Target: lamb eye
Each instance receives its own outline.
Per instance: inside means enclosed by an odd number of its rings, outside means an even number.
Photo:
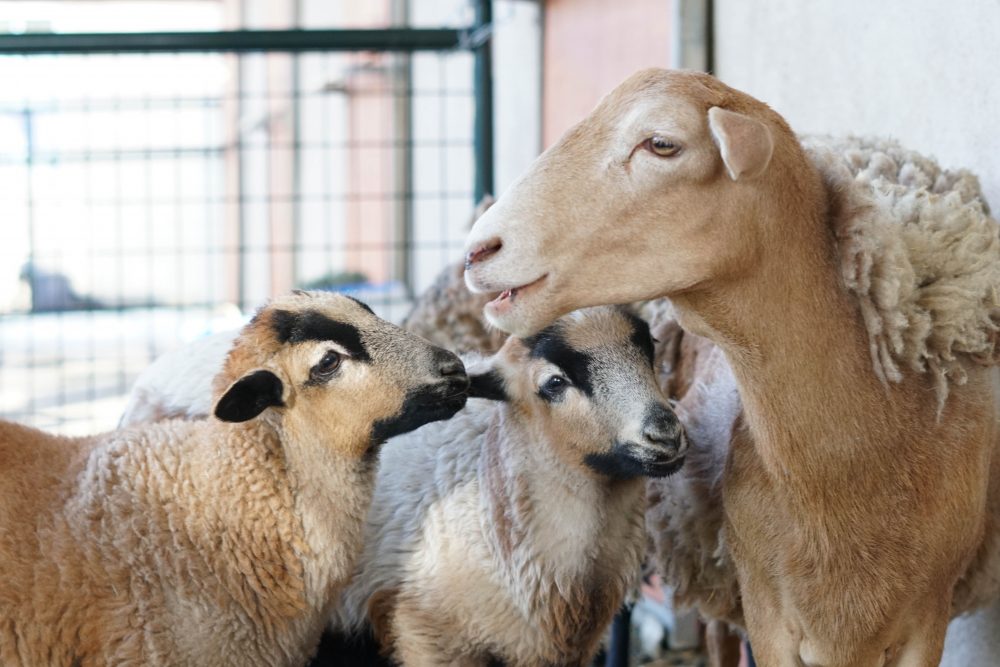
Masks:
[[[556,399],[562,396],[569,385],[569,381],[564,377],[556,375],[551,377],[546,380],[540,389],[540,393],[542,397],[552,400]]]
[[[333,350],[329,350],[323,357],[310,371],[311,378],[315,380],[324,380],[329,379],[340,366],[342,362],[342,355]]]
[[[670,157],[676,155],[681,149],[681,145],[666,136],[660,135],[654,135],[645,141],[645,147],[653,153],[661,157]]]

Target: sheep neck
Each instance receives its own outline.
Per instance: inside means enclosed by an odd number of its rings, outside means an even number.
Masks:
[[[345,446],[336,439],[352,439],[353,434],[339,434],[336,429],[317,429],[320,433],[299,434],[294,439],[286,437],[281,451],[287,471],[295,516],[301,521],[306,591],[312,608],[323,608],[333,600],[335,592],[347,579],[354,568],[357,557],[357,545],[362,544],[363,525],[370,503],[377,462],[375,457],[367,455],[358,460],[340,453],[364,448]],[[302,437],[311,437],[312,441],[304,441]]]
[[[612,483],[597,479],[580,464],[575,466],[557,454],[559,444],[549,442],[531,426],[532,418],[511,413],[511,408],[505,405],[497,411],[484,439],[480,473],[486,511],[484,529],[500,558],[516,571],[536,563],[560,588],[571,578],[601,569],[614,573],[629,571],[621,562],[632,557],[637,567],[642,544],[642,493],[644,485],[641,479]]]
[[[901,430],[886,389],[875,376],[858,307],[841,287],[832,235],[825,225],[825,202],[790,213],[782,212],[780,203],[762,213],[757,225],[766,232],[759,261],[741,277],[673,298],[682,324],[716,342],[723,349],[736,377],[744,409],[744,417],[758,453],[771,476],[792,483],[790,469],[802,484],[831,483],[865,474],[865,466],[898,445]],[[922,404],[933,417],[933,393]]]
[[[219,537],[233,557],[219,563],[219,585],[228,590],[251,615],[260,615],[259,623],[279,636],[286,633],[319,637],[336,592],[352,572],[356,555],[350,546],[361,544],[362,524],[371,496],[359,491],[370,487],[374,471],[374,462],[350,462],[335,456],[336,447],[324,442],[312,442],[282,434],[281,425],[265,418],[239,424],[205,423],[213,448],[198,442],[208,453],[195,464],[203,469],[198,477],[207,485],[200,495],[204,497],[222,497],[226,500],[211,507],[225,507],[218,518],[223,535]],[[195,514],[209,509],[192,507],[188,513]],[[218,560],[211,552],[203,556],[210,562]]]

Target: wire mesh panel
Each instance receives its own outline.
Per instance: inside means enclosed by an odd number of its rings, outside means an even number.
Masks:
[[[0,70],[11,84],[0,89],[0,206],[4,212],[0,250],[0,416],[72,434],[114,427],[134,377],[160,353],[210,332],[237,327],[267,297],[296,287],[345,290],[369,302],[383,316],[399,321],[412,299],[459,250],[473,206],[474,55],[465,50],[410,52],[235,52],[202,50],[194,52],[1,55]]]

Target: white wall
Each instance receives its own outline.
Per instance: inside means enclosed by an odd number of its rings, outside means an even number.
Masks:
[[[495,0],[493,9],[495,25],[493,59],[494,80],[495,182],[496,195],[502,193],[527,167],[541,151],[541,101],[542,13],[539,4],[524,0]]]
[[[805,3],[800,0],[716,0],[716,73],[722,80],[763,100],[785,116],[796,131],[884,135],[897,138],[907,146],[936,157],[945,168],[970,167],[979,177],[995,214],[1000,207],[1000,31],[1000,0],[964,0],[955,3],[938,0],[813,0]]]

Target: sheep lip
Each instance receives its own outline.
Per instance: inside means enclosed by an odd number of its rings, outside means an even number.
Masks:
[[[516,302],[524,298],[526,295],[536,291],[545,280],[550,276],[547,273],[534,280],[520,286],[504,289],[491,301],[486,305],[495,314],[502,314],[511,310]]]
[[[651,462],[644,462],[642,465],[643,472],[646,476],[653,477],[667,477],[679,471],[683,465],[685,460],[684,455],[670,460]]]
[[[445,381],[413,391],[404,402],[400,411],[394,416],[377,421],[372,425],[371,442],[375,447],[390,438],[407,433],[431,422],[446,420],[452,417],[465,406],[467,398],[467,378],[455,381]]]

